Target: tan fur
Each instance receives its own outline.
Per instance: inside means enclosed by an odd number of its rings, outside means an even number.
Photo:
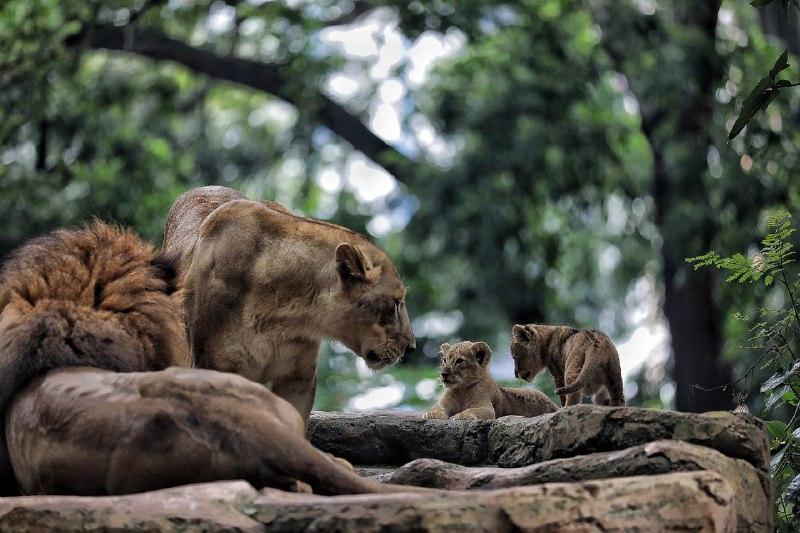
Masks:
[[[23,492],[30,494],[61,494],[94,495],[135,493],[172,486],[229,479],[245,479],[258,488],[267,486],[296,491],[307,491],[309,487],[319,494],[352,494],[416,490],[362,478],[312,446],[305,437],[303,420],[292,406],[262,386],[237,375],[199,369],[173,368],[158,372],[114,373],[91,368],[58,369],[36,380],[17,396],[8,413],[11,457]]]
[[[0,422],[8,421],[8,428],[0,427],[0,492],[95,494],[136,492],[198,481],[245,478],[259,486],[298,487],[305,483],[323,493],[385,492],[401,490],[365,480],[313,447],[304,438],[303,419],[291,405],[260,385],[238,376],[199,369],[160,369],[191,364],[179,305],[171,296],[175,270],[134,234],[96,222],[82,229],[57,231],[19,248],[3,268],[0,278]]]
[[[321,341],[326,338],[338,340],[365,360],[370,368],[377,369],[397,362],[406,351],[414,350],[415,343],[404,301],[406,290],[389,257],[361,235],[339,226],[294,215],[278,204],[246,200],[239,192],[221,187],[205,187],[185,193],[172,206],[165,231],[164,253],[178,258],[180,293],[185,301],[187,332],[197,366],[235,373],[264,384],[269,383],[275,393],[291,402],[307,420],[314,400],[317,358]]]
[[[57,231],[32,241],[15,252],[4,266],[0,279],[0,423],[0,492],[14,492],[11,473],[5,455],[2,426],[3,415],[15,393],[32,378],[51,369],[67,366],[86,365],[117,371],[159,370],[173,365],[188,365],[189,355],[183,334],[183,323],[169,294],[172,290],[172,268],[154,257],[152,247],[142,242],[135,234],[97,222],[80,229]]]
[[[515,325],[512,330],[511,354],[514,359],[516,376],[530,381],[545,367],[549,370],[553,377],[563,405],[572,405],[580,403],[583,396],[593,396],[594,403],[601,405],[625,405],[622,380],[618,353],[610,339],[598,330],[579,330],[568,326],[532,325]]]
[[[424,418],[433,419],[446,419],[450,417],[463,420],[490,419],[511,415],[532,417],[556,411],[557,407],[546,395],[537,390],[508,388],[499,386],[489,373],[489,363],[492,354],[488,345],[483,342],[462,341],[452,346],[446,343],[441,345],[442,361],[441,376],[445,387],[445,391],[437,404],[424,414]]]

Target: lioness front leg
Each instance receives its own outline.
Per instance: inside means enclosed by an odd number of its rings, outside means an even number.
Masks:
[[[300,414],[306,425],[314,403],[317,379],[315,367],[312,372],[305,376],[289,379],[277,380],[273,383],[272,392],[290,403]]]
[[[453,418],[459,420],[496,419],[495,411],[492,405],[486,405],[477,407],[470,408],[455,414]]]

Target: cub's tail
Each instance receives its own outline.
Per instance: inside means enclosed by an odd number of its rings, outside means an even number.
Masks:
[[[5,414],[15,396],[31,379],[52,369],[73,366],[91,366],[114,371],[132,371],[131,365],[139,359],[136,346],[116,321],[108,315],[87,307],[80,307],[71,302],[40,300],[32,309],[24,313],[22,320],[5,331],[0,337],[0,496],[18,493],[5,442]]]
[[[556,393],[560,395],[571,394],[580,390],[590,382],[598,370],[601,360],[599,350],[601,348],[595,340],[591,339],[591,343],[587,348],[584,358],[584,362],[579,374],[575,380],[571,383],[567,384],[563,387],[556,389]]]
[[[610,398],[610,406],[622,406],[626,405],[624,391],[624,386],[622,378],[619,357],[615,349],[615,356],[610,362],[610,369],[608,379],[608,390]]]

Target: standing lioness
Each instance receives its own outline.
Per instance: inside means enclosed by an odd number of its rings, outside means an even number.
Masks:
[[[326,338],[338,340],[366,361],[373,370],[395,363],[416,346],[405,304],[405,288],[389,257],[361,235],[340,226],[295,215],[276,203],[250,201],[237,191],[222,187],[203,187],[188,192],[177,199],[170,210],[164,234],[164,252],[178,259],[178,287],[183,289],[188,337],[197,366],[236,373],[262,383],[270,383],[273,391],[296,407],[304,419],[308,419],[315,395],[317,358],[321,341]]]

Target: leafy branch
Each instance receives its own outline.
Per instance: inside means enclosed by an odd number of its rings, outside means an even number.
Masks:
[[[767,287],[775,285],[783,290],[788,297],[789,305],[778,309],[760,309],[761,319],[750,328],[752,348],[760,351],[760,355],[749,369],[731,385],[733,389],[742,379],[753,374],[759,366],[772,372],[772,376],[765,380],[759,390],[765,395],[764,411],[770,412],[785,406],[793,407],[794,413],[788,421],[772,420],[765,422],[771,438],[772,459],[771,472],[776,484],[776,516],[779,524],[787,525],[800,515],[800,426],[800,354],[797,343],[800,336],[800,281],[793,281],[789,269],[795,261],[793,237],[797,230],[789,213],[782,211],[767,219],[768,232],[761,242],[761,248],[748,256],[738,252],[725,258],[713,251],[686,260],[696,269],[707,267],[719,269],[727,273],[726,282],[741,284],[763,283]]]
[[[739,115],[729,133],[728,139],[731,140],[738,135],[759,111],[765,110],[778,95],[781,90],[800,85],[800,82],[794,83],[784,79],[778,79],[779,74],[790,66],[788,59],[788,50],[784,50],[767,75],[763,77],[744,99]]]

